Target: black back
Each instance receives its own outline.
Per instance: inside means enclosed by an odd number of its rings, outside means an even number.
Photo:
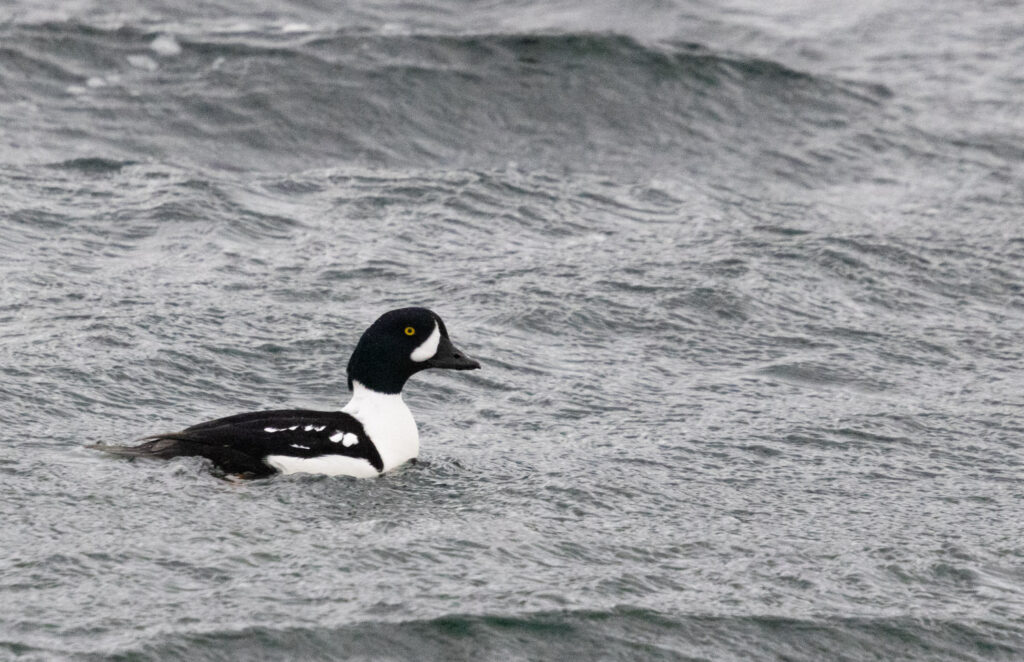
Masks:
[[[124,455],[170,458],[183,455],[206,457],[227,473],[265,476],[276,472],[263,461],[270,455],[286,455],[295,457],[310,458],[326,455],[341,455],[365,460],[379,472],[383,470],[383,459],[357,419],[344,412],[323,412],[307,410],[276,410],[241,414],[202,423],[178,432],[148,437],[143,445],[120,450],[116,447],[102,446],[96,448]],[[337,437],[347,434],[356,435],[358,442],[347,446]]]

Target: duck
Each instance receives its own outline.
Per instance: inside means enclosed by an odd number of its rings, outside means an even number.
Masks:
[[[454,346],[441,316],[424,307],[409,307],[386,312],[363,332],[347,364],[347,382],[352,399],[339,411],[288,409],[243,413],[193,425],[178,432],[151,435],[137,440],[138,446],[95,444],[86,447],[117,456],[167,459],[184,456],[199,456],[210,460],[224,475],[252,478],[301,473],[362,478],[377,477],[415,460],[419,453],[419,434],[413,415],[401,397],[408,378],[426,369],[473,370],[482,365]]]

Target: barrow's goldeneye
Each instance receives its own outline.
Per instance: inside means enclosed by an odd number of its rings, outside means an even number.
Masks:
[[[453,346],[444,323],[437,314],[425,308],[413,307],[390,311],[381,316],[363,333],[349,361],[347,371],[352,398],[341,411],[279,410],[239,414],[195,425],[178,432],[144,437],[140,446],[93,445],[88,447],[121,456],[167,458],[182,456],[203,456],[227,473],[258,477],[280,472],[372,477],[387,472],[417,457],[419,449],[418,429],[410,411],[401,398],[401,390],[411,375],[428,368],[463,370],[480,368],[480,364]]]

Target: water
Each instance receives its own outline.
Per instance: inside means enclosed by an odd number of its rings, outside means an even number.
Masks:
[[[813,2],[576,3],[98,2],[64,0],[49,7],[9,2],[0,25],[0,424],[1,428],[0,659],[158,660],[313,659],[1017,660],[1024,658],[1024,406],[1024,113],[1024,9],[1019,2],[875,2],[823,9]],[[196,458],[132,463],[83,450],[255,408],[338,408],[346,401],[344,367],[360,331],[383,310],[424,304],[442,313],[456,342],[485,365],[481,372],[418,374],[405,393],[421,427],[422,462],[375,481],[299,476],[227,483]]]

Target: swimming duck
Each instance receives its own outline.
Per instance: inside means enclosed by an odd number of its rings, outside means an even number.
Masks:
[[[340,411],[327,412],[296,409],[244,413],[194,425],[178,432],[148,436],[138,446],[94,445],[88,447],[120,456],[166,458],[197,455],[207,458],[226,473],[252,477],[299,473],[372,477],[386,473],[418,457],[420,439],[414,418],[402,398],[402,390],[410,376],[429,368],[462,370],[479,369],[481,364],[453,346],[442,318],[426,308],[412,307],[389,311],[381,316],[363,333],[347,365],[348,386],[353,397]]]

